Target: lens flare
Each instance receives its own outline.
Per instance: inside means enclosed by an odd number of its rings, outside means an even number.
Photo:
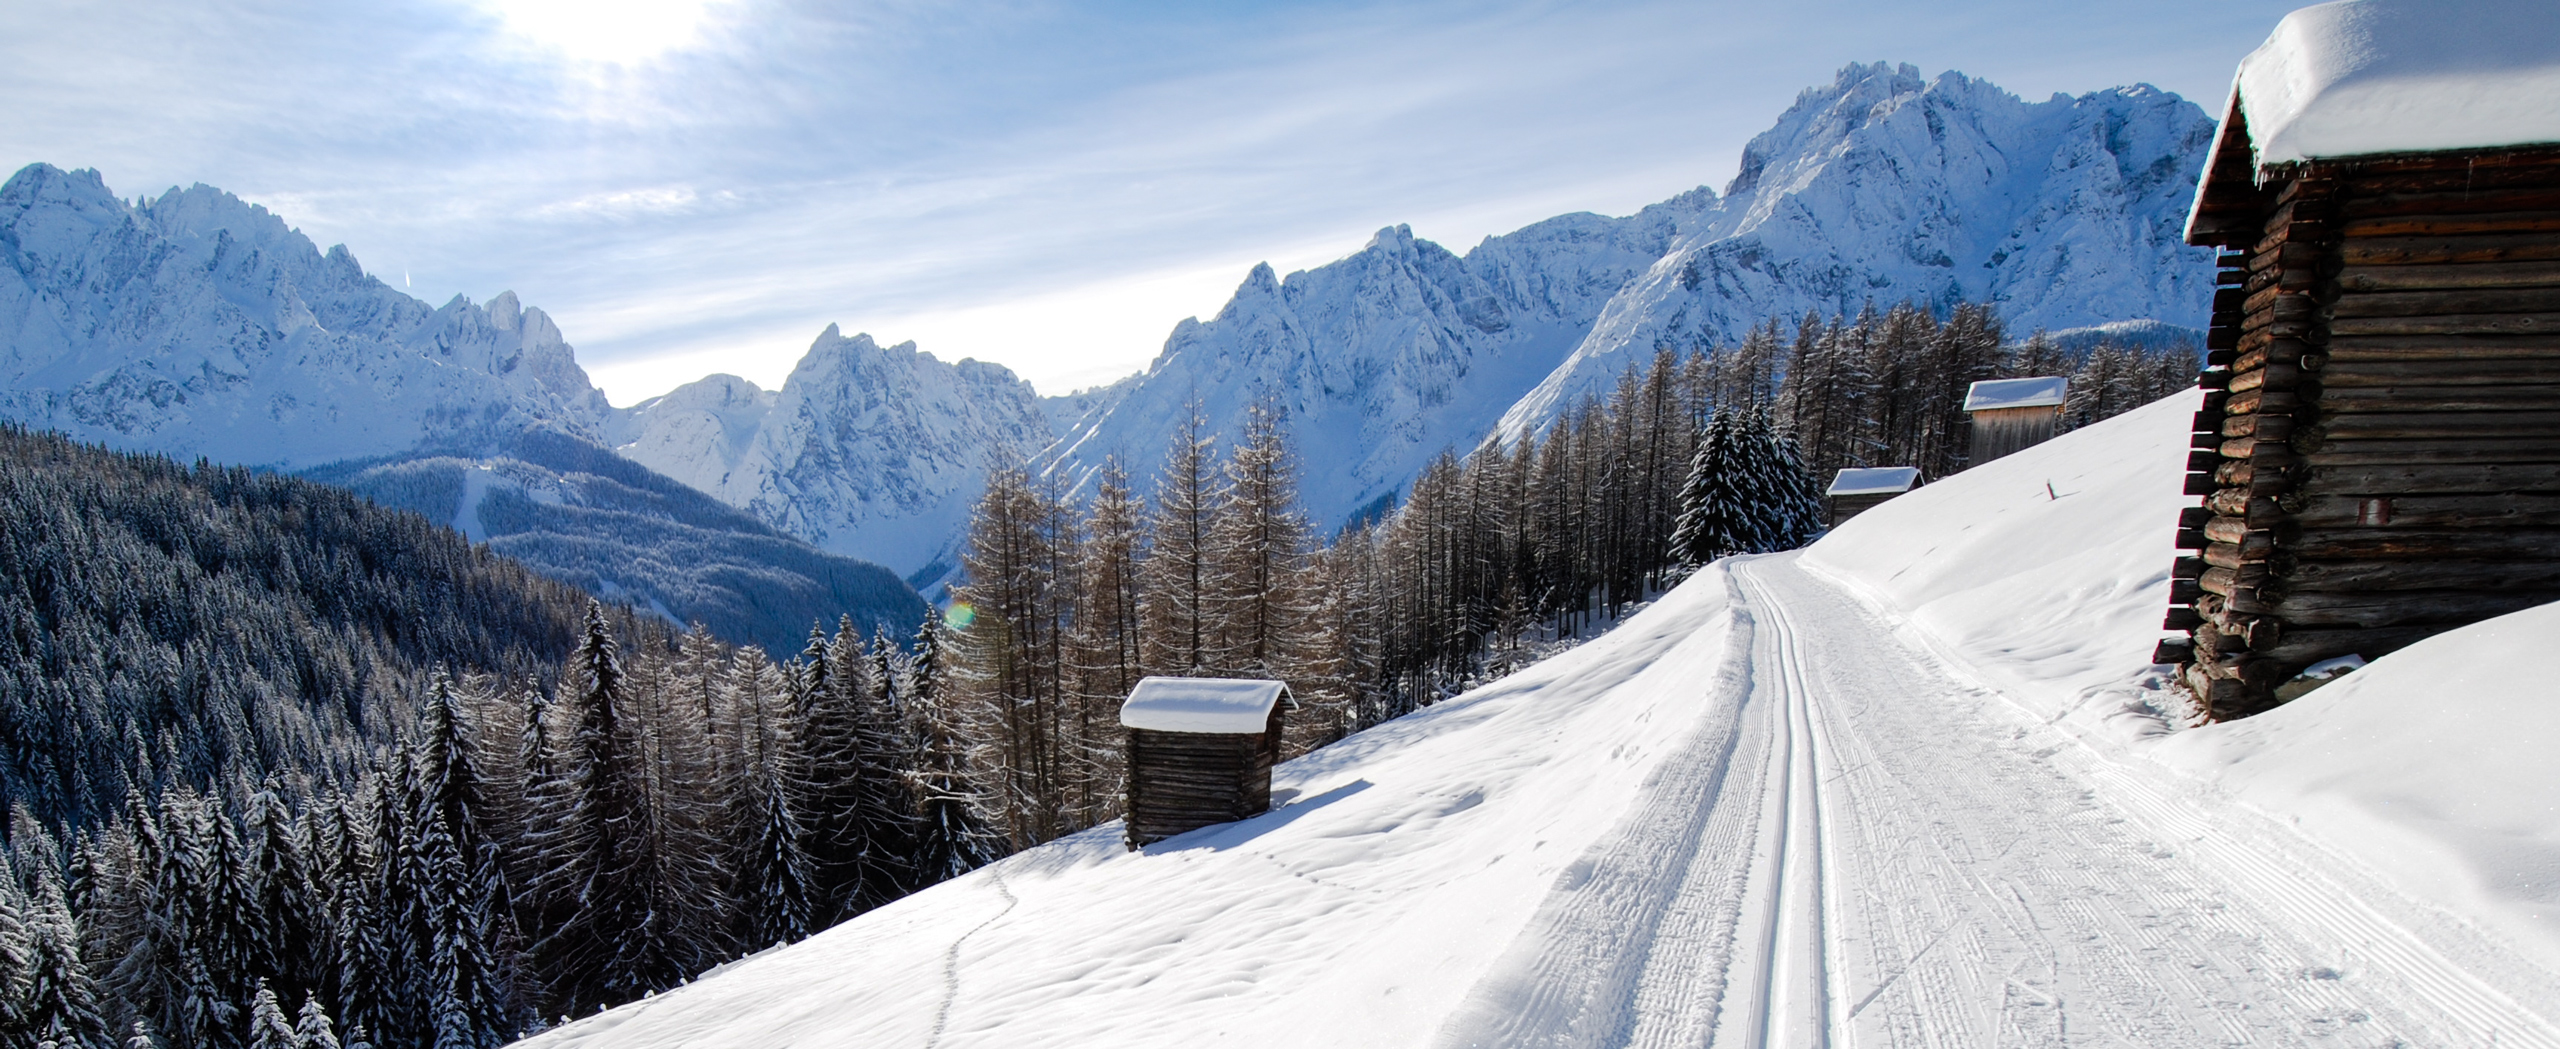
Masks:
[[[944,626],[955,631],[965,631],[974,622],[976,615],[972,606],[964,602],[955,602],[945,610],[943,617]]]

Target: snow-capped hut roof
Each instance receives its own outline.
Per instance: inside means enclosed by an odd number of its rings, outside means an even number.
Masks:
[[[1968,412],[2033,407],[2061,406],[2066,402],[2068,381],[2066,377],[2050,376],[1977,381],[1971,384],[1962,409]]]
[[[2305,669],[2348,655],[2371,659],[2441,632],[2560,598],[2560,533],[2522,507],[2560,506],[2560,234],[2560,9],[2550,0],[2349,0],[2296,10],[2242,63],[2186,229],[2190,244],[2221,247],[2184,492],[2201,500],[2179,517],[2169,610],[2156,654],[2218,720],[2271,708]]]
[[[2281,21],[2265,43],[2242,60],[2190,219],[2189,240],[2214,229],[2211,214],[2259,189],[2274,170],[2313,160],[2560,143],[2560,19],[2549,0],[2344,0],[2298,9]]]
[[[1825,494],[1833,496],[1891,495],[1905,493],[1913,487],[1920,474],[1916,467],[1896,467],[1842,468]]]
[[[1173,677],[1150,676],[1141,680],[1124,703],[1119,716],[1124,727],[1157,731],[1234,734],[1262,733],[1277,702],[1289,694],[1285,683],[1273,680]]]
[[[1271,772],[1278,759],[1283,722],[1280,700],[1292,698],[1285,684],[1276,680],[1169,677],[1146,677],[1137,684],[1120,711],[1127,733],[1125,841],[1131,849],[1209,825],[1246,818],[1269,810]]]

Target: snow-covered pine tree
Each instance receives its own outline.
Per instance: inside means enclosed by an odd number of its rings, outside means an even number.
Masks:
[[[48,868],[39,864],[34,872],[34,891],[27,914],[27,980],[23,992],[20,1029],[41,1035],[65,1047],[108,1049],[113,1043],[111,1030],[101,1012],[99,989],[81,955],[81,934],[58,877]]]
[[[1777,524],[1772,550],[1794,549],[1812,541],[1824,528],[1822,487],[1816,475],[1806,467],[1802,450],[1793,435],[1763,419],[1761,429],[1768,434],[1771,485],[1768,494],[1774,506],[1772,518]]]
[[[917,821],[911,867],[919,889],[952,878],[997,859],[997,836],[988,829],[984,814],[985,803],[972,773],[968,744],[951,720],[942,694],[948,667],[940,617],[928,614],[919,632],[913,655],[905,663],[901,693],[911,721],[914,743],[907,778],[916,798]]]
[[[583,638],[571,663],[575,733],[565,756],[566,811],[546,843],[548,868],[540,884],[551,923],[533,946],[552,983],[553,1007],[572,1014],[633,999],[674,985],[699,967],[701,950],[690,924],[703,900],[676,898],[685,889],[668,830],[649,792],[651,770],[636,725],[626,724],[625,676],[615,640],[600,604],[590,603]]]
[[[250,1010],[248,1049],[297,1049],[299,1040],[292,1024],[285,1014],[276,992],[262,979],[257,985]]]
[[[12,850],[0,851],[0,1037],[17,1039],[31,1032],[26,1024],[28,990],[33,978],[31,967],[32,950],[30,924],[33,919],[32,906],[8,854]]]
[[[252,929],[253,971],[271,973],[272,981],[297,995],[316,987],[321,973],[317,953],[307,949],[317,939],[319,923],[305,861],[306,831],[282,797],[282,786],[271,778],[250,796],[246,805],[244,834],[253,858],[251,886],[265,920]]]
[[[1673,541],[1673,551],[1683,565],[1702,565],[1729,554],[1747,550],[1755,538],[1739,484],[1745,463],[1740,428],[1734,409],[1718,408],[1700,439],[1680,496],[1681,516]]]
[[[305,997],[299,1012],[295,1029],[298,1049],[342,1049],[334,1024],[318,997]]]
[[[912,879],[904,863],[910,853],[913,816],[910,796],[900,772],[907,752],[900,721],[890,704],[885,660],[869,648],[852,618],[844,616],[829,646],[830,682],[847,717],[849,757],[856,771],[848,830],[859,869],[855,907],[865,911],[904,895]]]
[[[450,676],[438,670],[421,707],[412,763],[416,784],[411,820],[422,904],[414,913],[420,924],[410,935],[426,949],[426,1008],[437,1049],[485,1049],[511,1041],[516,1031],[513,979],[502,929],[512,906],[483,817],[488,803],[461,696]]]

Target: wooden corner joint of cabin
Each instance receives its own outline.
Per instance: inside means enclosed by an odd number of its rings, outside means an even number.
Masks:
[[[2538,148],[2312,161],[2261,172],[2256,186],[2219,190],[2212,223],[2195,225],[2195,242],[2222,246],[2186,488],[2199,502],[2181,515],[2168,630],[2181,632],[2155,651],[2214,721],[2273,707],[2281,684],[2310,664],[2347,654],[2373,658],[2437,632],[2560,598],[2560,149]]]

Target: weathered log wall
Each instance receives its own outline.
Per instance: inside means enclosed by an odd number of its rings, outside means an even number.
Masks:
[[[1989,409],[1972,412],[1970,420],[1971,438],[1968,466],[1979,465],[2051,439],[2056,434],[2063,409],[2060,405],[2047,406]]]
[[[2215,719],[2243,716],[2272,706],[2274,686],[2314,662],[2350,653],[2372,658],[2443,630],[2560,598],[2560,151],[2540,149],[2307,163],[2255,188],[2216,170],[2223,192],[2208,191],[2192,239],[2225,247],[2208,347],[2207,407],[2197,415],[2187,491],[2204,502],[2181,519],[2174,596],[2167,628],[2192,632],[2160,648]]]
[[[1882,493],[1830,496],[1829,525],[1835,527],[1899,494]]]
[[[1281,736],[1281,711],[1276,703],[1265,732],[1257,734],[1216,734],[1129,729],[1128,734],[1128,800],[1124,838],[1131,849],[1209,825],[1247,818],[1270,809],[1271,777]]]

